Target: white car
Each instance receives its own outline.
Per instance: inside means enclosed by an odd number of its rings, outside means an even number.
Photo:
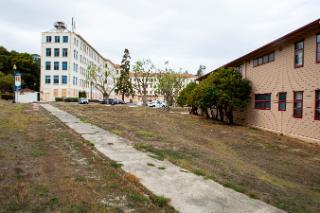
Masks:
[[[150,105],[148,104],[149,107],[158,108],[166,107],[166,103],[164,101],[158,100],[154,100],[156,101],[153,101]]]
[[[86,98],[80,98],[79,100],[79,104],[89,104],[89,100]]]

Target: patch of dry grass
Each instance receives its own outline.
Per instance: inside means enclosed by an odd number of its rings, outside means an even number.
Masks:
[[[255,129],[242,126],[230,126],[195,116],[179,114],[185,109],[173,110],[177,113],[170,113],[160,110],[150,109],[145,107],[133,108],[113,106],[107,108],[101,105],[91,105],[83,107],[73,106],[66,104],[57,104],[58,107],[86,120],[107,130],[112,129],[114,133],[133,141],[135,148],[147,152],[155,158],[161,160],[166,159],[192,172],[217,181],[226,186],[255,198],[262,200],[285,210],[295,212],[317,212],[320,208],[320,190],[320,150],[319,146],[308,144],[298,140]],[[109,120],[102,119],[107,117]]]
[[[65,126],[42,108],[38,111],[33,111],[31,103],[20,105],[0,100],[0,206],[1,212],[146,212],[174,212],[175,210],[167,204],[160,207],[148,198],[152,194],[140,184],[138,179],[134,176],[123,172],[119,163],[113,162],[96,152],[93,144],[83,139]]]

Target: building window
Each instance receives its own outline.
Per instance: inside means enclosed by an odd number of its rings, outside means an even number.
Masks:
[[[257,58],[253,60],[253,67],[259,66],[264,64],[269,63],[273,61],[274,61],[275,56],[274,55],[275,53],[273,52],[268,54],[267,54]]]
[[[54,84],[59,84],[59,76],[58,75],[54,75]]]
[[[68,36],[63,36],[63,43],[68,43]]]
[[[54,37],[55,39],[55,43],[60,43],[60,36],[56,36]]]
[[[286,111],[286,103],[287,93],[285,92],[280,92],[279,95],[279,101],[278,105],[279,103],[278,110],[281,111]]]
[[[51,43],[52,41],[52,37],[50,36],[46,36],[46,41],[47,43]]]
[[[63,57],[67,57],[68,55],[68,49],[66,48],[62,48],[62,55]]]
[[[68,68],[68,64],[65,60],[63,63],[62,61],[62,70],[67,70]]]
[[[49,57],[51,56],[51,48],[46,48],[46,56]]]
[[[63,75],[62,78],[62,84],[67,84],[67,76]]]
[[[51,62],[47,61],[45,64],[45,69],[47,70],[51,70]]]
[[[316,39],[316,62],[319,63],[320,63],[320,34],[317,34]]]
[[[74,63],[73,70],[74,72],[78,72],[78,64]]]
[[[54,55],[55,57],[59,57],[59,52],[60,54],[59,48],[54,48]]]
[[[303,92],[301,91],[297,91],[299,92],[294,92],[294,104],[293,109],[294,107],[293,117],[298,118],[302,118],[303,116]]]
[[[268,110],[272,109],[271,108],[271,94],[256,94],[255,97],[255,109]]]
[[[304,63],[304,42],[302,41],[295,43],[295,68],[303,67]]]
[[[320,90],[316,90],[318,91],[315,91],[315,118],[316,120],[320,120]]]
[[[75,87],[78,83],[78,78],[77,77],[73,77],[73,84]]]
[[[45,77],[45,84],[50,84],[51,82],[51,76],[47,75]]]
[[[59,62],[56,62],[55,60],[54,65],[54,70],[59,70]]]

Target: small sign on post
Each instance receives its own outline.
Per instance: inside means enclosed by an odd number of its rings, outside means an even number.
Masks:
[[[15,72],[15,91],[19,91],[21,88],[21,74],[19,72]]]

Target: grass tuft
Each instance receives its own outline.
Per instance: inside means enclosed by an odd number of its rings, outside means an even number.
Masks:
[[[205,174],[201,169],[197,168],[195,169],[194,169],[193,173],[197,175],[198,176],[205,176]]]
[[[153,203],[159,207],[164,207],[166,204],[167,206],[170,201],[170,199],[163,196],[151,195],[150,194],[150,198]]]
[[[116,162],[111,162],[111,166],[115,168],[119,168],[123,166],[123,164]]]

